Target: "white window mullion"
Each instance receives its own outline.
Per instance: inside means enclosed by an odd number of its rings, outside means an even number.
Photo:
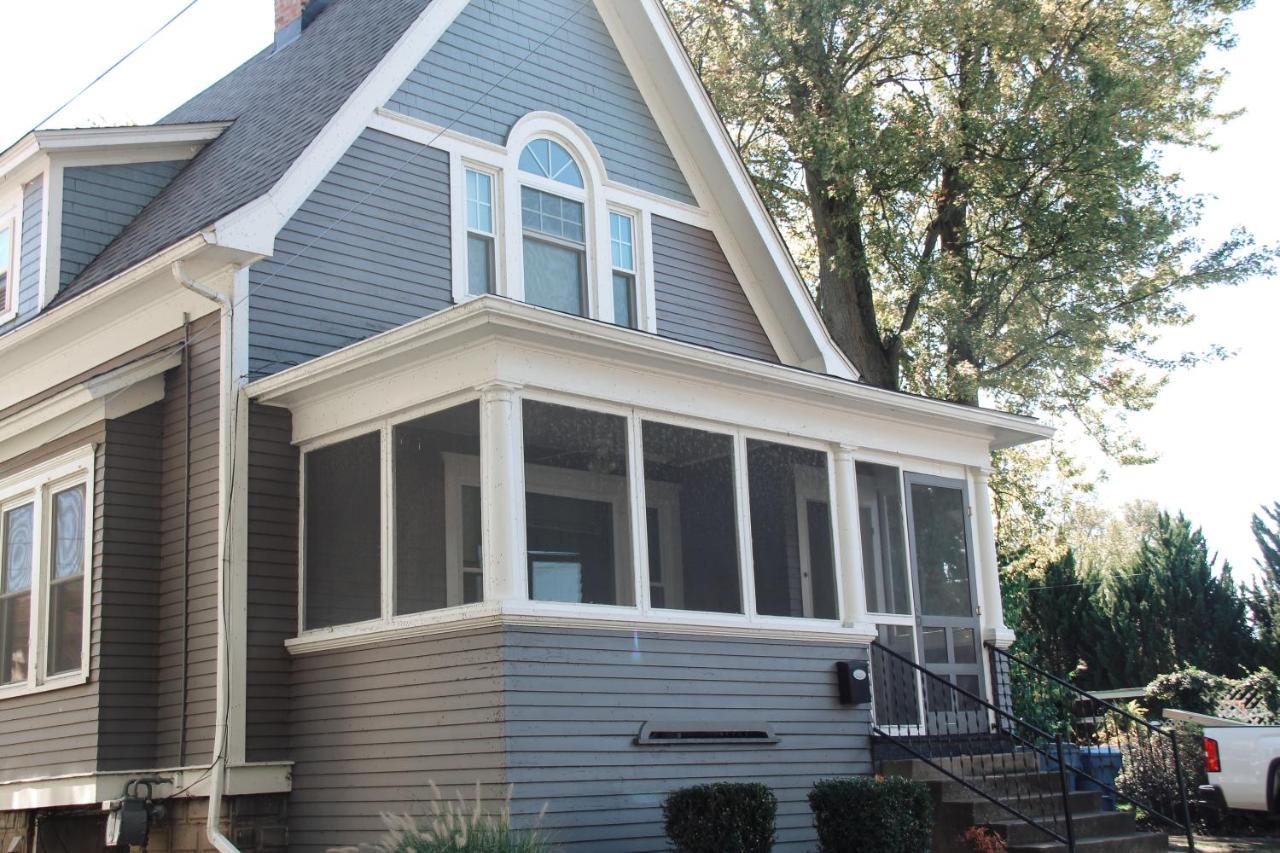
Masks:
[[[634,566],[635,602],[641,613],[648,613],[652,606],[651,601],[649,573],[650,567],[648,548],[649,537],[647,500],[645,480],[642,425],[639,415],[633,411],[627,418],[628,430],[628,460],[632,534],[632,555]]]
[[[390,620],[394,616],[395,576],[395,564],[394,545],[395,541],[394,490],[394,449],[392,443],[393,431],[389,424],[381,428],[381,456],[380,460],[381,474],[381,488],[380,492],[382,521],[380,534],[381,564],[381,615],[384,620]]]
[[[733,434],[736,514],[737,521],[741,593],[741,606],[749,620],[755,620],[757,616],[755,588],[753,546],[751,527],[746,440],[740,431]]]

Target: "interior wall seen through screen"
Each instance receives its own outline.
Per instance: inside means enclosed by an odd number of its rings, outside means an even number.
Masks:
[[[666,608],[699,611],[742,613],[736,513],[734,449],[732,436],[660,423],[644,422],[642,428],[649,542],[651,577],[660,576],[662,598]],[[652,531],[655,520],[660,529]]]
[[[756,608],[763,615],[833,619],[838,617],[826,453],[759,440],[747,440],[747,452]]]
[[[376,619],[381,615],[381,554],[380,433],[375,432],[308,452],[305,458],[305,600],[304,627],[318,628]]]
[[[926,615],[965,617],[974,615],[963,491],[957,488],[923,483],[912,483],[911,490],[913,531],[918,583],[920,587],[921,612]]]
[[[526,510],[526,534],[530,597],[534,600],[632,606],[635,600],[631,558],[630,507],[628,484],[627,423],[624,417],[526,399],[523,404]]]
[[[482,556],[480,552],[480,491],[478,485],[480,444],[479,403],[474,401],[394,426],[395,582],[395,611],[398,615],[428,611],[482,600]]]

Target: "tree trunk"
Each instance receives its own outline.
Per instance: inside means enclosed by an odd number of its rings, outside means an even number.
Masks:
[[[811,167],[806,167],[806,178],[820,260],[817,302],[823,320],[837,344],[858,370],[865,383],[891,390],[900,390],[900,347],[896,344],[886,346],[882,338],[875,309],[873,286],[865,250],[856,200],[833,198],[827,186]]]

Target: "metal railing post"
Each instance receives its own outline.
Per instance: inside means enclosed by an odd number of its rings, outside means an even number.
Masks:
[[[1054,733],[1060,781],[1062,789],[1062,801],[1068,850],[1072,853],[1076,851],[1075,835],[1071,812],[1070,791],[1066,769],[1062,737],[1060,733]]]
[[[1181,801],[1181,809],[1190,853],[1194,853],[1195,849],[1191,818],[1190,814],[1188,790],[1180,756],[1180,745],[1176,726],[1170,733],[1175,769]]]

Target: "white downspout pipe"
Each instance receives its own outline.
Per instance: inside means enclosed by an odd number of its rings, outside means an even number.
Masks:
[[[216,683],[215,734],[210,770],[211,777],[206,824],[206,837],[218,853],[242,853],[221,831],[220,824],[221,803],[225,787],[226,767],[225,755],[227,739],[229,692],[227,636],[224,602],[219,600],[218,636],[215,678]],[[180,260],[172,264],[171,272],[179,285],[219,305],[224,316],[229,317],[234,309],[234,303],[224,294],[207,287],[189,276]],[[225,572],[225,561],[220,559],[219,574]],[[230,443],[233,453],[235,444],[233,437]],[[225,588],[225,582],[220,584],[220,588]]]

